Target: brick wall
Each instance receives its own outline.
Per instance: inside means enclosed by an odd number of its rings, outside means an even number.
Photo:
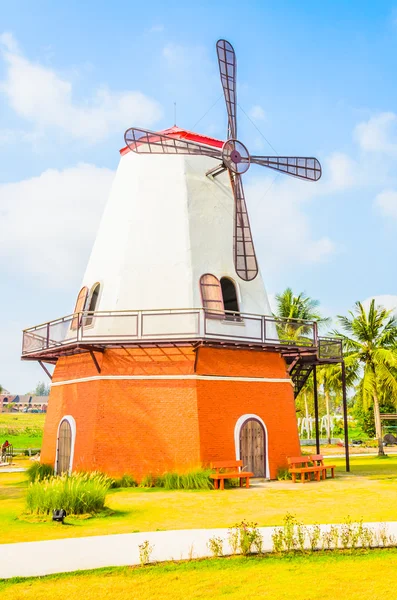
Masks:
[[[299,454],[299,444],[292,387],[290,383],[199,380],[154,380],[102,379],[52,387],[46,420],[42,453],[42,462],[55,462],[57,428],[63,415],[72,415],[76,422],[76,433],[74,469],[97,469],[116,475],[131,473],[139,478],[145,474],[162,472],[173,469],[185,470],[203,463],[235,457],[234,431],[237,419],[242,415],[252,413],[262,417],[268,433],[270,475],[275,478],[277,468],[286,464],[286,456]],[[277,354],[253,351],[200,348],[197,355],[189,348],[171,349],[108,350],[103,354],[96,354],[101,367],[101,377],[133,375],[190,375],[194,373],[205,375],[282,378],[287,377],[284,360]],[[53,382],[60,382],[85,377],[97,377],[98,373],[89,354],[61,358],[56,367]]]

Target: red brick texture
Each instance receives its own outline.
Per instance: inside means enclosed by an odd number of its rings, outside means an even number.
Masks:
[[[116,476],[131,472],[138,479],[147,474],[161,473],[167,470],[185,470],[216,460],[235,459],[235,428],[237,420],[244,414],[255,414],[263,420],[267,428],[270,477],[274,478],[279,467],[286,466],[286,457],[299,454],[299,443],[292,385],[288,382],[257,382],[228,380],[164,379],[123,379],[123,376],[209,375],[227,377],[250,377],[287,378],[285,363],[278,354],[247,350],[228,350],[202,347],[196,353],[190,348],[131,350],[111,349],[95,354],[102,370],[99,375],[89,353],[60,359],[55,369],[53,381],[62,384],[52,387],[46,419],[42,452],[42,462],[55,462],[58,424],[63,416],[72,415],[76,422],[76,434],[73,470],[100,470]],[[100,377],[100,379],[70,383],[66,382],[87,377]],[[119,379],[105,379],[118,375]]]

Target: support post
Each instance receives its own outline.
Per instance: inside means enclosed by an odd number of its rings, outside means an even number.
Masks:
[[[316,453],[320,455],[320,441],[319,418],[318,399],[317,380],[316,365],[314,365],[313,370],[313,381],[314,399],[315,421],[316,444]]]
[[[89,352],[96,368],[98,373],[101,373],[101,369],[98,362],[96,357],[94,351],[90,349]]]
[[[52,376],[51,374],[41,360],[38,361],[40,365],[45,372],[47,374],[51,381],[52,381]]]
[[[350,472],[349,442],[348,429],[347,401],[346,386],[346,374],[345,363],[343,359],[341,363],[342,379],[342,387],[343,407],[344,429],[345,456],[346,472]]]

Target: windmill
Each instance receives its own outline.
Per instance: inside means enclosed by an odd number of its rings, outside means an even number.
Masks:
[[[258,265],[255,253],[243,188],[242,176],[252,164],[263,166],[303,180],[316,181],[321,178],[321,165],[315,157],[260,156],[251,155],[245,145],[237,139],[237,119],[236,110],[237,104],[236,81],[236,57],[233,47],[228,41],[221,39],[216,44],[220,76],[225,98],[228,117],[228,138],[219,149],[200,143],[173,137],[169,135],[138,128],[129,128],[124,135],[126,144],[133,152],[147,154],[178,154],[207,156],[221,161],[220,165],[206,173],[215,176],[226,170],[229,174],[234,200],[234,264],[238,276],[245,281],[253,280],[258,275]]]

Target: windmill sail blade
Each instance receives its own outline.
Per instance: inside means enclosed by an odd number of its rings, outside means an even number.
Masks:
[[[222,155],[221,150],[195,142],[188,141],[181,138],[172,137],[164,134],[136,128],[130,128],[125,133],[124,137],[126,145],[134,152],[144,154],[174,154],[197,155],[202,155],[220,159]]]
[[[246,281],[254,280],[258,273],[258,267],[252,237],[241,176],[233,173],[229,171],[235,201],[234,230],[234,262],[237,274],[242,279]]]
[[[222,39],[217,42],[216,46],[221,80],[223,88],[226,104],[228,116],[228,138],[237,139],[236,107],[237,103],[236,86],[236,58],[234,50],[232,46],[228,41]]]
[[[316,158],[310,157],[284,157],[250,156],[251,163],[253,163],[273,169],[304,180],[315,181],[319,180],[322,174],[321,164]]]

